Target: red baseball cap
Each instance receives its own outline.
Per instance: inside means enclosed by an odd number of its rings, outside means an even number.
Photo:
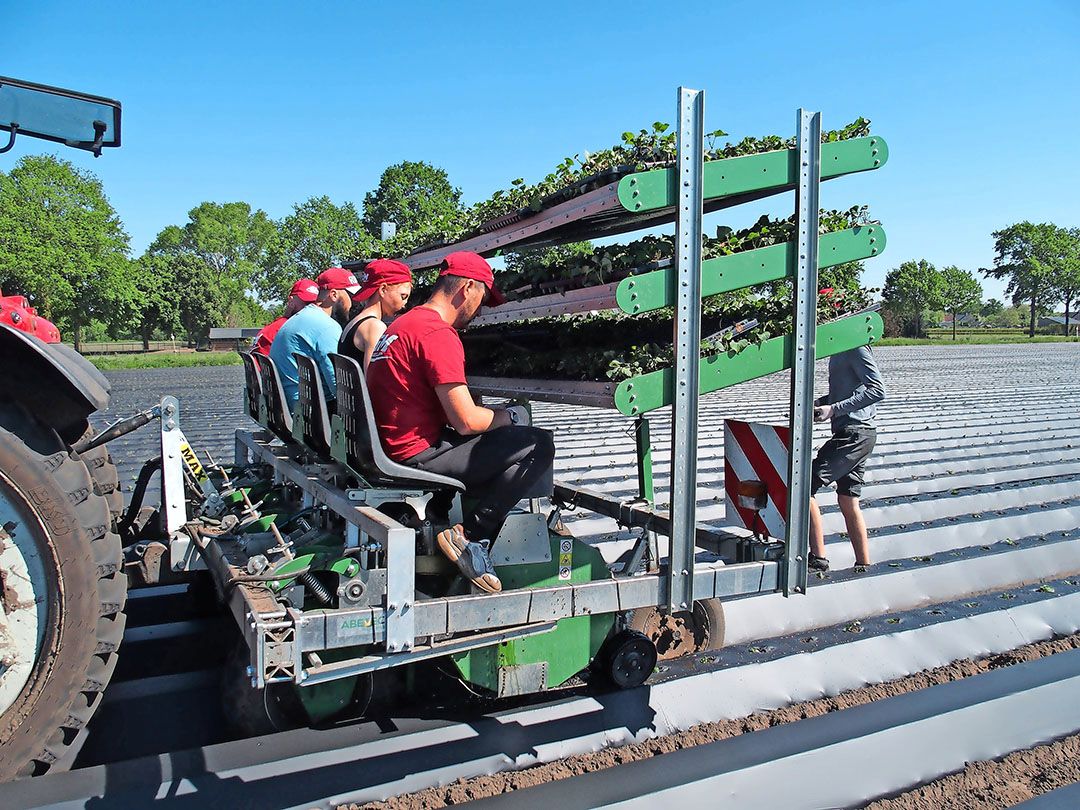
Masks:
[[[308,279],[300,279],[294,283],[290,292],[289,297],[295,295],[303,301],[307,303],[313,302],[317,299],[319,291],[319,286],[315,281]]]
[[[494,277],[492,269],[486,260],[478,254],[468,251],[458,251],[447,255],[443,260],[439,276],[453,275],[459,277],[481,281],[489,289],[485,306],[496,306],[505,302],[505,297],[494,284]]]
[[[390,284],[411,283],[413,279],[409,267],[403,263],[395,260],[381,258],[369,262],[358,278],[363,286],[356,296],[357,300],[364,300],[378,290],[379,286],[383,284]]]
[[[343,268],[337,267],[331,267],[320,274],[317,280],[318,286],[323,289],[334,290],[345,290],[351,295],[355,295],[360,289],[360,284],[353,273]]]

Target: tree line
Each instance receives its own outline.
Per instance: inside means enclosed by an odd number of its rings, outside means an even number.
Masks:
[[[195,346],[206,341],[211,326],[259,326],[272,317],[265,305],[281,302],[297,277],[313,278],[327,267],[349,260],[407,253],[424,240],[427,222],[462,214],[461,191],[450,184],[446,172],[423,162],[405,162],[386,168],[377,187],[366,194],[360,211],[351,201],[338,205],[323,195],[295,204],[288,215],[277,221],[245,202],[204,202],[189,211],[186,222],[164,227],[141,256],[132,255],[129,236],[97,177],[54,155],[24,156],[9,173],[0,173],[0,288],[7,294],[24,294],[40,314],[58,324],[64,337],[79,346],[85,340],[141,338],[146,347],[152,339],[177,338]],[[396,222],[396,236],[385,241],[380,238],[382,222]]]
[[[926,260],[907,261],[887,274],[882,294],[887,330],[913,337],[924,335],[928,317],[937,310],[950,315],[954,338],[958,319],[964,315],[977,315],[991,326],[1019,326],[1026,323],[1029,336],[1034,337],[1039,316],[1053,312],[1053,306],[1064,306],[1064,325],[1066,335],[1076,321],[1075,306],[1080,289],[1080,228],[1067,228],[1049,223],[1036,224],[1024,221],[992,233],[995,244],[994,267],[978,269],[983,276],[1007,281],[1006,294],[1014,304],[1011,310],[995,299],[983,302],[983,287],[974,272],[951,266],[939,269]]]
[[[212,326],[258,326],[272,317],[265,305],[281,302],[295,278],[314,277],[326,267],[349,260],[406,254],[431,238],[431,224],[464,220],[467,210],[445,171],[424,162],[407,161],[386,168],[377,187],[364,195],[361,207],[316,196],[294,205],[290,213],[277,221],[245,202],[204,202],[189,211],[185,222],[164,227],[141,256],[132,256],[129,237],[96,176],[52,155],[24,156],[9,173],[0,172],[0,288],[7,294],[23,294],[78,347],[83,340],[141,338],[146,346],[150,340],[176,338],[195,346],[205,341]],[[927,260],[907,261],[888,273],[882,295],[887,324],[902,334],[922,335],[930,312],[943,311],[954,317],[978,313],[992,323],[1013,325],[1019,305],[1026,308],[1029,333],[1034,335],[1038,315],[1059,302],[1071,321],[1080,285],[1080,229],[1022,222],[995,232],[995,266],[978,270],[985,276],[1007,280],[1012,310],[995,301],[982,302],[983,288],[974,272],[950,266],[939,270]],[[396,235],[382,240],[382,222],[395,222]]]

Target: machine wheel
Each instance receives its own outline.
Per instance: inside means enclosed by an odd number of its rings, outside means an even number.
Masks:
[[[640,608],[633,611],[627,623],[628,628],[642,633],[653,642],[662,661],[693,653],[719,649],[723,646],[725,631],[725,620],[721,600],[713,598],[695,601],[693,611],[683,611],[668,615],[655,607]]]
[[[0,781],[43,773],[56,762],[71,762],[114,668],[124,626],[123,606],[126,600],[126,579],[122,576],[120,538],[113,532],[107,496],[98,494],[85,461],[69,451],[59,436],[12,403],[0,403],[0,577],[2,581],[2,610],[0,614]],[[101,464],[102,481],[115,480],[115,471],[108,462]]]
[[[633,688],[642,685],[652,673],[657,663],[657,650],[652,641],[642,633],[627,629],[619,632],[606,643],[602,654],[603,666],[602,673],[617,687],[623,689]]]

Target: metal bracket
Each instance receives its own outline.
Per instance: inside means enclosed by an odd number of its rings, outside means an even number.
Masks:
[[[506,519],[503,526],[491,547],[492,562],[502,565],[548,562],[552,559],[550,538],[544,514],[528,512],[512,512]]]

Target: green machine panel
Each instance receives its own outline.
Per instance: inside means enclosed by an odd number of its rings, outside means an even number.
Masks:
[[[545,667],[544,687],[553,687],[563,683],[588,666],[607,637],[615,619],[613,613],[561,619],[552,631],[451,656],[463,679],[497,694],[507,692],[500,685],[512,680],[515,672],[529,673],[521,677],[526,681],[537,676],[541,667]],[[596,549],[573,538],[551,533],[552,560],[546,563],[500,566],[496,569],[505,589],[550,587],[610,578],[610,572],[600,553]],[[569,578],[560,578],[560,568],[569,569]],[[561,545],[569,542],[569,554]]]

